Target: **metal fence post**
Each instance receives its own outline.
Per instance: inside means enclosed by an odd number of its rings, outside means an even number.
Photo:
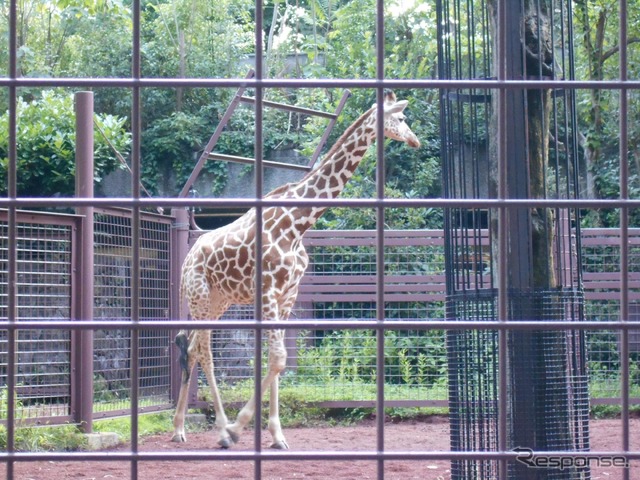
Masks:
[[[93,406],[93,330],[81,329],[73,332],[72,352],[73,371],[72,404],[72,416],[83,432],[92,433]],[[76,133],[76,198],[93,198],[94,159],[93,154],[94,143],[93,116],[93,93],[85,91],[75,93]],[[76,213],[83,216],[78,258],[80,263],[75,290],[76,296],[75,302],[77,320],[93,321],[94,277],[94,209],[90,206],[76,208]]]
[[[170,286],[170,318],[178,320],[187,320],[187,309],[180,297],[179,290],[182,263],[187,255],[189,247],[189,214],[188,210],[178,208],[171,211],[174,219],[171,235],[171,263]],[[171,384],[171,397],[172,401],[177,402],[182,377],[182,373],[178,363],[178,354],[177,349],[172,346],[170,350]]]

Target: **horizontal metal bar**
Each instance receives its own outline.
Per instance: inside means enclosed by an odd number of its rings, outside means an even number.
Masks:
[[[590,397],[590,405],[610,405],[619,406],[621,403],[621,397]],[[640,404],[640,398],[636,397],[631,397],[627,400],[629,400],[629,404],[635,405]]]
[[[310,461],[325,460],[329,461],[356,460],[364,461],[389,460],[423,461],[428,460],[497,460],[501,459],[516,460],[522,453],[511,451],[502,452],[478,451],[465,452],[457,451],[432,451],[428,452],[406,451],[314,451],[246,451],[212,450],[203,452],[189,451],[177,452],[173,451],[151,452],[109,452],[105,453],[83,452],[34,452],[0,453],[0,462],[14,461],[18,462],[39,461],[132,461],[251,461],[256,460],[275,461],[305,460]],[[552,456],[556,458],[596,458],[616,456],[623,457],[628,460],[640,460],[640,451],[627,452],[611,450],[603,451],[532,451],[534,455]]]
[[[209,160],[214,160],[227,161],[235,163],[255,165],[256,164],[256,160],[252,158],[215,153],[211,153],[207,156]],[[262,165],[266,167],[280,168],[308,172],[311,168],[306,165],[289,164],[285,163],[266,160],[262,160]]]
[[[131,408],[126,408],[124,409],[120,409],[105,411],[93,411],[93,416],[94,420],[99,419],[103,419],[121,417],[126,417],[130,416],[131,412]],[[147,414],[155,412],[159,412],[173,409],[176,406],[172,403],[166,403],[162,404],[146,406],[139,406],[137,411],[141,414]]]
[[[386,408],[415,408],[428,407],[449,408],[449,400],[385,400],[384,404]],[[378,402],[374,400],[369,400],[365,401],[361,400],[355,400],[351,401],[332,401],[310,402],[304,404],[310,407],[333,408],[374,408]]]
[[[270,197],[261,199],[249,198],[136,198],[117,197],[107,198],[62,198],[18,197],[16,198],[0,198],[0,208],[28,208],[54,205],[60,207],[92,206],[97,207],[113,206],[117,207],[140,208],[173,207],[178,208],[201,207],[226,207],[249,208],[258,206],[307,207],[390,208],[534,208],[589,208],[610,209],[625,208],[629,209],[640,208],[640,199],[580,199],[467,199],[400,199],[396,198],[374,199],[351,199],[347,198],[323,199]]]
[[[280,321],[226,320],[195,321],[185,320],[141,320],[137,322],[121,321],[93,321],[71,320],[64,321],[52,320],[21,320],[17,322],[0,321],[0,330],[21,330],[52,329],[111,330],[117,329],[136,330],[164,329],[168,330],[191,329],[214,329],[218,330],[229,329],[254,330],[285,329],[346,329],[361,330],[366,329],[381,330],[507,330],[640,330],[640,321],[536,321],[532,320],[518,321],[510,320],[506,321],[494,320],[473,321],[443,320],[342,320],[294,320]]]
[[[291,105],[282,103],[263,100],[262,103],[264,106],[293,112],[302,114],[315,116],[327,118],[331,119],[336,118],[335,114],[323,111],[301,107]],[[243,96],[239,99],[244,103],[255,105],[255,98],[251,97]]]
[[[317,88],[378,89],[382,88],[403,89],[553,89],[561,88],[568,89],[594,89],[623,90],[640,89],[640,80],[487,80],[467,79],[463,80],[413,79],[314,79],[263,79],[185,78],[72,78],[65,77],[51,78],[22,77],[16,78],[0,77],[0,87],[69,87],[174,88],[284,88],[288,89]]]

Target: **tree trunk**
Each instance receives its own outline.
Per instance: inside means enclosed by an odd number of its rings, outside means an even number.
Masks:
[[[510,448],[522,447],[538,450],[573,450],[573,444],[569,429],[568,390],[566,355],[566,331],[524,330],[509,332],[510,408]],[[509,314],[511,320],[563,320],[551,312],[563,311],[555,304],[562,301],[560,295],[554,294],[558,287],[555,209],[544,208],[514,208],[509,211],[505,227],[509,248],[507,264],[491,270],[507,277],[509,288]],[[508,197],[513,198],[548,199],[547,183],[552,99],[550,89],[512,89],[506,93],[507,131],[502,133],[507,139],[505,157],[508,180]],[[554,78],[554,64],[549,0],[525,0],[521,7],[507,12],[511,17],[507,23],[505,58],[508,78],[529,80]],[[558,470],[532,469],[515,462],[513,473],[518,480],[542,480],[558,474]],[[498,179],[497,137],[490,140],[491,178]],[[492,37],[497,40],[497,5],[490,3],[493,28]],[[492,215],[492,245],[497,245],[497,215]],[[495,97],[493,123],[497,126],[498,101]],[[571,469],[565,469],[558,478],[573,478]],[[494,57],[494,69],[497,69],[499,59]],[[497,194],[497,183],[489,187]],[[499,52],[494,42],[494,55]]]

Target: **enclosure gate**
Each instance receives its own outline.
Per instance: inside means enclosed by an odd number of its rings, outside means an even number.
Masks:
[[[16,246],[17,250],[17,321],[30,320],[70,320],[75,317],[76,309],[73,293],[73,287],[77,281],[78,256],[73,247],[76,243],[81,223],[79,217],[72,215],[56,215],[40,213],[25,213],[18,215]],[[15,361],[19,419],[27,421],[59,423],[72,421],[71,410],[72,389],[78,388],[70,367],[74,353],[73,331],[54,329],[50,330],[18,330],[16,356],[13,360],[7,357],[7,330],[0,331],[0,387],[6,385],[7,366],[9,361]],[[8,280],[7,258],[9,237],[7,233],[7,211],[0,211],[0,249],[1,253],[0,286],[1,318],[7,318]]]
[[[77,421],[77,389],[93,390],[93,417],[98,418],[129,413],[131,355],[130,330],[96,330],[94,337],[94,378],[93,389],[79,378],[78,330],[44,329],[19,329],[16,352],[18,417],[21,421],[52,424]],[[18,211],[17,265],[18,269],[17,302],[18,321],[56,321],[78,319],[79,288],[81,284],[79,242],[83,221],[82,216]],[[94,288],[94,318],[98,320],[128,320],[130,316],[131,238],[131,213],[121,209],[101,209],[95,213],[94,247],[95,251]],[[165,216],[142,214],[141,281],[141,318],[151,320],[169,320],[170,258],[170,239],[172,219]],[[171,350],[169,329],[149,329],[141,332],[139,345],[141,412],[170,407]],[[0,218],[2,265],[0,272],[0,316],[7,319],[7,211],[1,211]],[[0,387],[6,385],[7,351],[7,330],[0,332]]]
[[[132,220],[130,211],[122,209],[96,209],[94,217],[94,320],[119,321],[131,319],[131,281],[133,256],[132,245]],[[176,271],[172,264],[172,237],[173,217],[143,212],[141,216],[139,257],[140,265],[140,306],[138,311],[140,320],[165,321],[175,318],[171,298],[172,274]],[[128,413],[131,388],[131,329],[107,329],[94,331],[94,418]],[[171,385],[172,371],[175,367],[172,345],[172,331],[168,329],[142,329],[139,335],[138,349],[140,372],[139,381],[140,411],[145,412],[169,408],[171,404]]]

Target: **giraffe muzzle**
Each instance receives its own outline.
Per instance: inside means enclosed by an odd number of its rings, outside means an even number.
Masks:
[[[422,145],[416,136],[412,136],[414,137],[410,137],[407,139],[407,143],[410,147],[414,148],[418,148]]]

